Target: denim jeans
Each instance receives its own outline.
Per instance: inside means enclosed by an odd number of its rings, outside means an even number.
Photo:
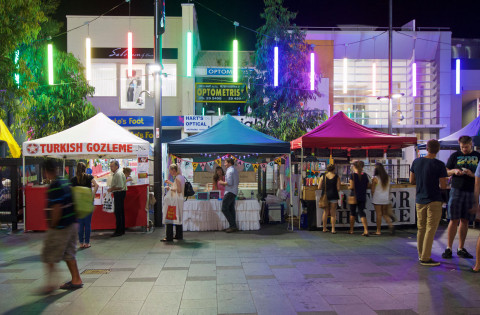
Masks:
[[[236,228],[236,220],[235,205],[236,199],[235,201],[236,196],[232,193],[228,192],[224,196],[222,203],[222,212],[225,216],[229,224],[230,229],[231,228]]]
[[[78,219],[79,227],[78,231],[79,241],[80,243],[84,243],[88,244],[90,243],[91,223],[92,216],[93,212],[86,217],[82,219]]]

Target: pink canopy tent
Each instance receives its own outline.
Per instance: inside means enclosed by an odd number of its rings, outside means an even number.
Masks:
[[[311,131],[291,142],[291,149],[310,148],[348,149],[350,148],[367,149],[398,149],[417,144],[417,137],[408,137],[391,135],[365,127],[353,121],[340,111],[323,123]]]

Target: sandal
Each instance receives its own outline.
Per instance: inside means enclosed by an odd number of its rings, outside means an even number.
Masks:
[[[162,241],[160,242],[173,242],[173,238],[172,240],[165,238],[160,240]]]
[[[324,232],[323,233],[331,232],[327,229],[326,229],[322,231]]]
[[[362,236],[368,237],[369,235],[369,233],[362,233]]]
[[[379,236],[383,233],[380,232],[376,232],[375,235]]]
[[[79,289],[83,287],[83,283],[81,284],[74,284],[70,281],[69,281],[60,286],[60,289],[67,290],[75,290]]]
[[[84,248],[86,249],[91,247],[92,246],[88,243],[86,244],[84,244],[83,247]]]
[[[480,269],[478,270],[476,270],[472,268],[471,271],[471,272],[476,273],[480,273]]]
[[[331,231],[331,234],[337,234],[337,232],[335,231]]]
[[[352,234],[350,235],[354,234],[354,231],[348,231],[347,234]]]

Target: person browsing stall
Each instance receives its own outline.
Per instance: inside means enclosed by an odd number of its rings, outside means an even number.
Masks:
[[[126,182],[126,178],[123,172],[119,172],[119,164],[117,160],[110,162],[110,168],[113,174],[112,179],[111,186],[108,190],[109,193],[113,191],[114,197],[114,210],[116,221],[116,227],[115,232],[110,236],[115,237],[121,236],[125,234],[125,221],[124,202],[126,194],[127,188]]]
[[[223,198],[225,193],[225,185],[224,185],[218,182],[220,181],[218,180],[225,181],[225,173],[222,167],[221,166],[217,166],[219,167],[216,167],[214,176],[213,177],[213,190],[219,190],[220,192],[220,197]]]
[[[238,230],[236,223],[235,200],[238,193],[239,177],[238,171],[234,167],[235,163],[233,158],[227,158],[224,162],[226,169],[225,181],[219,180],[218,183],[225,186],[225,194],[222,203],[222,212],[225,216],[229,224],[229,228],[224,231],[228,233],[239,231]]]
[[[175,208],[176,218],[173,223],[166,223],[166,237],[160,241],[165,242],[173,242],[174,239],[179,240],[183,240],[183,227],[182,223],[184,199],[184,195],[185,177],[181,174],[181,170],[176,163],[169,166],[169,174],[174,178],[173,182],[169,180],[166,180],[165,183],[170,185],[164,189],[169,190],[171,200],[174,200]],[[165,221],[169,205],[166,201],[162,210],[164,217],[164,221]],[[173,227],[174,223],[176,231],[175,238],[173,235]]]
[[[452,154],[449,158],[446,165],[447,169],[447,174],[452,177],[452,181],[448,206],[448,218],[450,221],[448,226],[447,241],[447,247],[442,255],[443,258],[448,259],[452,258],[452,250],[453,242],[457,233],[457,228],[459,231],[459,240],[457,252],[457,256],[469,259],[473,257],[464,247],[468,229],[468,224],[472,216],[470,212],[474,203],[475,172],[479,163],[480,153],[474,151],[473,148],[472,138],[469,136],[462,136],[458,139],[460,150]]]
[[[374,206],[376,214],[376,224],[377,228],[376,235],[381,235],[381,230],[382,216],[387,223],[392,234],[394,234],[394,227],[392,223],[392,218],[389,214],[389,208],[391,207],[390,200],[390,187],[391,178],[387,173],[382,163],[376,163],[375,165],[374,176],[372,180],[372,186],[371,190],[372,196],[372,202]]]
[[[327,226],[328,216],[331,220],[331,233],[336,234],[335,226],[336,220],[336,211],[338,203],[339,198],[340,184],[340,178],[335,172],[335,165],[329,164],[326,169],[327,173],[322,177],[318,186],[318,190],[323,190],[322,195],[327,193],[328,205],[324,210],[322,219],[323,221],[323,232],[328,232]]]
[[[349,234],[354,234],[354,224],[358,214],[364,229],[362,236],[369,236],[367,221],[365,210],[366,204],[366,190],[372,186],[370,182],[367,174],[363,172],[364,162],[360,161],[356,161],[352,163],[353,171],[354,171],[350,178],[349,185],[352,195],[356,197],[356,204],[350,204],[350,227]]]
[[[77,186],[81,186],[89,188],[94,188],[93,195],[94,197],[99,187],[92,175],[86,173],[86,165],[82,162],[78,162],[76,170],[76,176],[71,179],[71,184],[73,187]],[[78,237],[79,235],[80,248],[90,248],[91,221],[93,213],[91,213],[83,219],[78,219],[79,226]]]

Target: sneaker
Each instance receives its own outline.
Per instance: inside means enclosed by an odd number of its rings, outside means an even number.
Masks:
[[[440,264],[440,262],[435,261],[431,259],[424,261],[420,260],[420,264],[424,266],[439,266]]]
[[[464,248],[461,249],[458,249],[457,254],[459,257],[464,258],[470,259],[474,257]]]
[[[442,254],[442,258],[447,259],[451,259],[452,257],[452,250],[450,248],[446,248],[444,253]]]

